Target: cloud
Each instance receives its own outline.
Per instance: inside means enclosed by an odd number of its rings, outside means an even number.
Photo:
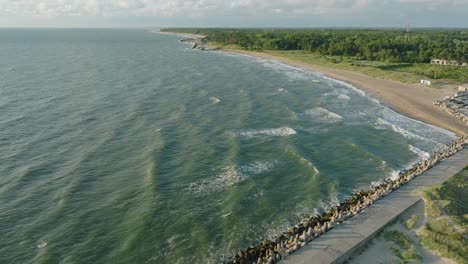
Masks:
[[[422,9],[440,7],[446,7],[461,5],[468,6],[468,0],[228,0],[103,0],[0,0],[0,14],[20,15],[55,16],[163,16],[167,17],[176,16],[202,16],[216,13],[224,15],[240,15],[245,14],[268,15],[312,15],[332,13],[337,14],[343,14],[381,8],[388,7],[395,9],[402,8],[406,6],[417,7]]]
[[[231,27],[254,26],[287,27],[346,27],[353,26],[357,27],[402,26],[408,23],[414,26],[457,27],[468,27],[466,16],[468,12],[468,0],[0,0],[0,27],[109,27],[186,26],[204,27],[223,26]]]

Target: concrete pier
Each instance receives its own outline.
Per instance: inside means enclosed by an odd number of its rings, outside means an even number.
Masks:
[[[348,259],[354,252],[371,239],[388,224],[394,220],[402,213],[422,198],[414,194],[414,191],[422,187],[436,185],[442,183],[468,165],[468,148],[465,148],[447,159],[442,161],[437,165],[395,191],[371,205],[355,216],[334,228],[284,259],[280,263],[290,264],[315,263],[319,264],[324,263],[342,263]]]

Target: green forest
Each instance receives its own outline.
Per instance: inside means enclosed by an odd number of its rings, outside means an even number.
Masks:
[[[450,30],[424,29],[414,30],[408,34],[402,29],[398,30],[382,29],[225,29],[221,28],[215,29],[199,29],[179,28],[177,29],[167,29],[167,31],[173,31],[206,35],[206,41],[223,45],[235,45],[247,50],[261,51],[268,50],[298,50],[322,54],[328,56],[344,56],[359,60],[390,62],[421,63],[428,63],[433,58],[437,58],[468,62],[468,30]]]

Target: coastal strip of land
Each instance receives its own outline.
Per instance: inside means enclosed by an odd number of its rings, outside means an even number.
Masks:
[[[418,83],[408,84],[393,80],[382,79],[357,72],[346,70],[326,67],[303,62],[275,54],[214,46],[209,43],[205,45],[200,45],[203,50],[212,50],[237,54],[245,55],[253,57],[277,61],[281,63],[311,71],[320,73],[331,78],[349,83],[360,89],[365,91],[378,100],[387,106],[408,117],[451,131],[459,136],[468,135],[468,126],[461,120],[455,117],[434,104],[434,102],[448,96],[452,96],[457,92],[455,87],[436,87],[423,85]],[[204,39],[204,35],[189,35],[195,45]],[[180,33],[174,32],[173,34],[181,35]]]
[[[412,169],[400,174],[400,180],[386,182],[372,190],[359,192],[350,199],[336,209],[317,217],[313,217],[302,222],[273,242],[265,240],[255,247],[250,247],[245,251],[239,251],[231,263],[237,263],[257,257],[259,262],[273,263],[281,259],[287,263],[309,263],[312,259],[318,263],[342,263],[357,249],[369,240],[387,224],[395,219],[403,212],[421,199],[404,190],[414,190],[410,186],[426,186],[441,183],[460,170],[466,165],[468,158],[468,150],[462,148],[466,143],[466,139],[460,137],[459,142],[449,148],[449,153],[435,153],[431,159],[415,165]],[[459,135],[467,135],[467,127],[461,122],[435,106],[433,101],[454,93],[453,89],[425,87],[417,84],[405,84],[395,81],[385,80],[350,71],[334,69],[313,65],[270,54],[242,50],[220,49],[221,51],[274,60],[286,64],[319,73],[351,84],[366,91],[371,95],[390,107],[409,117],[449,130]],[[457,161],[453,164],[449,164],[445,161],[435,167],[439,168],[432,177],[424,175],[430,174],[434,169],[426,170],[461,149],[461,152],[448,159]],[[425,180],[411,181],[415,176],[419,175],[422,169]],[[410,180],[411,184],[403,185]],[[394,195],[391,190],[397,190]],[[384,207],[389,210],[381,211]],[[462,144],[460,149],[457,144]],[[390,192],[391,196],[385,196]]]
[[[390,223],[411,207],[422,199],[416,192],[419,188],[440,184],[447,180],[468,165],[468,149],[465,148],[427,171],[415,179],[381,199],[365,209],[355,216],[339,225],[313,241],[313,243],[308,244],[289,256],[282,260],[282,263],[300,264],[303,263],[341,263],[345,261],[358,249],[372,238],[388,224]]]
[[[307,70],[324,74],[326,76],[354,85],[354,86],[367,92],[372,96],[389,107],[408,117],[439,127],[446,129],[458,135],[468,135],[468,126],[458,119],[434,105],[434,101],[456,94],[456,90],[446,87],[442,88],[438,88],[416,84],[407,84],[396,81],[381,79],[356,72],[338,69],[334,69],[310,64],[271,54],[235,49],[227,49],[221,48],[220,51],[251,56],[264,59],[271,59],[289,65]]]

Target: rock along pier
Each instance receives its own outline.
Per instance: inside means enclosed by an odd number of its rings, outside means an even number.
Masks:
[[[224,263],[242,263],[271,264],[276,263],[315,240],[338,225],[357,215],[364,209],[375,202],[401,187],[437,164],[441,161],[453,155],[468,145],[468,137],[462,136],[453,141],[444,149],[434,153],[430,158],[416,163],[409,169],[404,170],[399,173],[398,179],[385,179],[379,185],[370,187],[367,189],[357,191],[338,205],[332,208],[327,212],[317,215],[306,217],[273,240],[266,239],[255,245],[250,246],[244,250],[240,250]]]

